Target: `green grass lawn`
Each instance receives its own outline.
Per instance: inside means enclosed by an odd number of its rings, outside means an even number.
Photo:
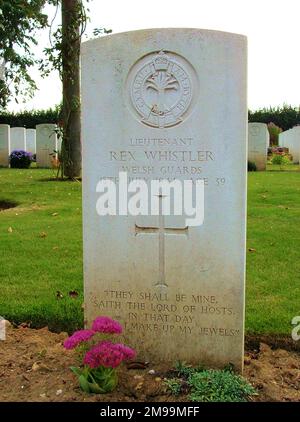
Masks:
[[[270,171],[299,171],[299,165],[291,164],[293,163],[287,164],[282,165],[284,166],[273,164],[269,161],[268,160],[267,166],[267,170]]]
[[[81,306],[83,302],[82,267],[81,199],[81,184],[77,182],[68,182],[46,181],[55,174],[50,170],[30,170],[0,169],[0,199],[14,200],[21,204],[17,207],[0,213],[0,261],[1,265],[0,276],[0,314],[15,322],[32,321],[32,326],[40,326],[47,325],[53,329],[65,329],[69,327],[73,328],[82,325],[83,317]],[[69,297],[70,290],[79,292],[79,297]],[[63,298],[57,298],[57,292],[62,294]],[[12,232],[8,232],[11,226]]]
[[[35,327],[47,325],[54,330],[66,329],[71,330],[83,325],[82,245],[81,222],[81,185],[77,182],[69,182],[47,181],[55,174],[50,170],[26,170],[0,169],[0,200],[4,199],[19,202],[18,207],[0,213],[0,315],[18,323],[28,321]],[[273,171],[248,173],[248,249],[255,249],[247,252],[246,332],[287,334],[291,333],[291,319],[300,313],[300,175],[297,165],[287,169],[292,171],[283,171],[271,165]],[[70,290],[78,292],[78,296],[69,295]]]

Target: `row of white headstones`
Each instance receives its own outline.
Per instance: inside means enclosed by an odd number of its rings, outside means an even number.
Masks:
[[[23,127],[11,127],[5,124],[0,124],[0,166],[5,167],[9,167],[9,155],[16,150],[22,150],[36,155],[37,166],[44,168],[51,168],[53,164],[53,159],[57,158],[57,154],[61,148],[61,140],[57,135],[57,126],[54,124],[42,124],[36,125],[36,129],[27,129]]]
[[[35,129],[27,129],[23,127],[14,127],[12,128],[8,125],[0,124],[0,166],[5,167],[9,166],[9,155],[15,150],[23,150],[36,155],[37,165],[44,168],[51,167],[53,158],[61,148],[61,140],[57,136],[57,128],[55,124],[38,124]],[[266,123],[249,123],[248,130],[248,160],[254,162],[259,170],[266,170],[267,150],[270,144],[269,132]],[[293,158],[293,163],[298,164],[300,156],[300,125],[283,132],[279,136],[279,146],[289,148],[289,151]]]
[[[270,144],[270,139],[268,129],[266,124],[262,123],[249,123],[248,128],[248,160],[256,164],[257,170],[262,171],[266,169],[267,159],[267,150]],[[292,155],[292,159],[294,164],[298,164],[300,156],[300,126],[295,126],[294,128],[290,129],[279,134],[279,146],[284,147],[289,149],[289,153]]]

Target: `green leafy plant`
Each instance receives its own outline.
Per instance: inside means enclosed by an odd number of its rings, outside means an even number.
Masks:
[[[194,368],[184,362],[177,362],[175,366],[177,377],[166,380],[165,383],[173,395],[179,395],[183,386],[189,390],[189,400],[197,402],[241,402],[246,401],[251,396],[256,394],[255,389],[242,377],[234,373],[233,366],[229,364],[222,370],[205,369],[200,365]]]
[[[282,166],[290,163],[290,161],[288,157],[286,155],[282,154],[274,154],[271,160],[271,163],[274,165],[278,165]]]
[[[169,379],[165,380],[165,383],[170,391],[172,395],[177,396],[179,395],[181,391],[181,387],[182,383],[180,379],[174,378]]]
[[[71,367],[70,369],[78,376],[78,380],[80,387],[84,392],[89,393],[104,394],[110,392],[114,390],[117,384],[118,380],[117,375],[114,368],[106,368],[101,366],[93,370],[85,365],[82,369],[77,367]]]
[[[195,368],[188,364],[184,361],[177,361],[175,365],[175,369],[177,372],[179,377],[184,377],[182,378],[188,379],[188,377],[192,375],[195,371],[199,370],[200,371],[204,369],[201,365]]]
[[[232,371],[227,369],[221,370],[211,370],[196,371],[189,377],[188,384],[191,388],[190,399],[195,402],[245,402],[252,395],[256,394],[255,389],[242,377],[233,373]]]

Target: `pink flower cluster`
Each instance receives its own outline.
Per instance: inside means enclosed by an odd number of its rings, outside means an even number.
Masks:
[[[92,368],[96,368],[100,366],[115,368],[120,365],[121,361],[128,360],[134,358],[136,354],[134,350],[122,344],[114,344],[108,341],[102,341],[88,351],[85,355],[83,363],[91,367]]]
[[[85,342],[89,340],[97,333],[119,334],[122,333],[122,327],[120,323],[114,320],[109,317],[103,316],[98,316],[93,322],[91,330],[80,330],[73,333],[73,335],[68,338],[64,343],[64,347],[67,349],[72,349],[79,345],[80,343]]]
[[[106,333],[113,334],[118,334],[122,333],[122,327],[120,323],[108,317],[104,316],[101,316],[96,318],[93,322],[92,326],[92,330],[96,332]]]
[[[100,366],[114,368],[120,365],[121,361],[132,359],[136,354],[134,350],[120,343],[115,344],[108,341],[102,341],[94,346],[88,351],[86,352],[83,363],[93,368],[97,368]],[[105,316],[98,316],[93,322],[91,330],[80,330],[73,333],[64,343],[64,347],[67,349],[72,349],[79,345],[80,343],[89,341],[96,333],[115,334],[120,334],[122,331],[122,326],[117,321]]]
[[[83,342],[87,341],[93,337],[95,333],[93,330],[80,330],[75,332],[74,332],[72,336],[65,340],[64,345],[65,348],[68,349],[72,349],[76,347],[79,344]]]

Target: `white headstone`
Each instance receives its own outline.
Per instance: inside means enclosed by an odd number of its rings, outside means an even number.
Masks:
[[[15,150],[22,150],[26,151],[26,129],[23,127],[14,127],[10,129],[10,152],[12,152]]]
[[[88,326],[96,315],[109,315],[125,325],[124,340],[136,348],[141,359],[174,362],[179,360],[221,367],[230,362],[240,371],[243,365],[245,244],[246,156],[247,111],[246,104],[246,38],[240,35],[197,29],[154,29],[117,34],[86,42],[82,45],[83,172],[85,315]],[[204,225],[195,227],[188,225],[182,217],[170,216],[156,216],[99,216],[95,205],[101,195],[95,191],[99,180],[108,178],[118,183],[119,171],[128,171],[128,182],[139,177],[149,182],[155,179],[203,180],[205,207]]]
[[[292,156],[294,165],[299,163],[300,155],[300,126],[295,126],[294,128],[290,129],[279,134],[279,145],[284,147],[289,148],[289,152]]]
[[[32,154],[36,154],[36,130],[34,129],[26,129],[26,151],[31,153]]]
[[[285,142],[287,134],[290,131],[288,130],[280,133],[279,134],[278,141],[278,145],[281,147],[285,147]]]
[[[248,123],[248,160],[255,163],[258,171],[262,171],[266,170],[267,158],[267,150],[270,142],[269,137],[270,139],[268,128],[265,123]]]
[[[10,126],[5,124],[0,124],[0,167],[8,167],[9,163],[10,140]]]
[[[54,157],[56,157],[55,151],[57,151],[57,136],[55,130],[57,125],[53,124],[40,124],[36,126],[36,157],[37,167],[46,168],[52,168],[52,161]]]

